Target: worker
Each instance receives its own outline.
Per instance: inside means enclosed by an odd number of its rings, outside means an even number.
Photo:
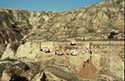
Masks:
[[[84,67],[85,67],[84,63],[83,66]]]
[[[88,52],[88,48],[85,47],[85,50],[87,54]]]
[[[20,59],[20,55],[18,55],[18,59]]]
[[[87,59],[88,64],[89,63],[89,59]]]
[[[92,54],[92,50],[90,50],[90,54]]]
[[[86,60],[84,60],[84,63],[86,63]]]
[[[85,50],[88,55],[88,49]]]
[[[87,50],[86,46],[85,48],[85,52]]]
[[[84,55],[84,51],[83,50],[82,55]]]

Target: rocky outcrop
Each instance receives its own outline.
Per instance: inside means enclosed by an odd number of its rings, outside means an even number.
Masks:
[[[6,73],[5,69],[2,74],[2,76],[1,81],[8,81],[12,78],[11,77],[8,73]]]
[[[7,47],[4,52],[1,58],[1,60],[2,60],[8,57],[12,59],[13,59],[15,54],[11,47],[11,43],[10,42],[7,46]]]
[[[39,44],[35,43],[32,44],[31,42],[27,42],[24,44],[20,45],[18,49],[17,48],[17,52],[15,56],[18,58],[19,55],[20,58],[25,57],[31,59],[35,59],[37,55],[38,52],[39,54]]]

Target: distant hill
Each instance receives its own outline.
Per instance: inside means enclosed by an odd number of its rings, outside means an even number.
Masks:
[[[115,38],[118,40],[124,39],[124,20],[125,22],[124,15],[124,2],[122,1],[104,1],[99,3],[93,4],[88,7],[79,8],[75,10],[61,12],[47,11],[31,11],[12,9],[7,9],[1,8],[0,11],[0,48],[3,50],[7,43],[8,44],[9,42],[28,41],[36,40],[51,41],[68,41],[72,38],[74,38],[78,41],[87,40],[107,40],[109,35],[113,30],[115,33]]]

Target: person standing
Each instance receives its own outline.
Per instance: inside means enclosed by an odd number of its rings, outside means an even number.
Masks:
[[[84,55],[84,51],[83,50],[82,55]]]
[[[87,59],[88,64],[89,63],[89,59]]]
[[[20,55],[18,55],[18,59],[20,59]]]
[[[86,63],[86,60],[84,60],[84,63]]]
[[[92,54],[92,50],[90,50],[90,54]]]

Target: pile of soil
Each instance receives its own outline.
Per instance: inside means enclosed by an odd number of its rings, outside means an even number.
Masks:
[[[96,79],[96,75],[97,69],[91,62],[87,63],[84,63],[84,67],[82,63],[82,66],[78,74],[77,75],[78,78],[85,79]]]

